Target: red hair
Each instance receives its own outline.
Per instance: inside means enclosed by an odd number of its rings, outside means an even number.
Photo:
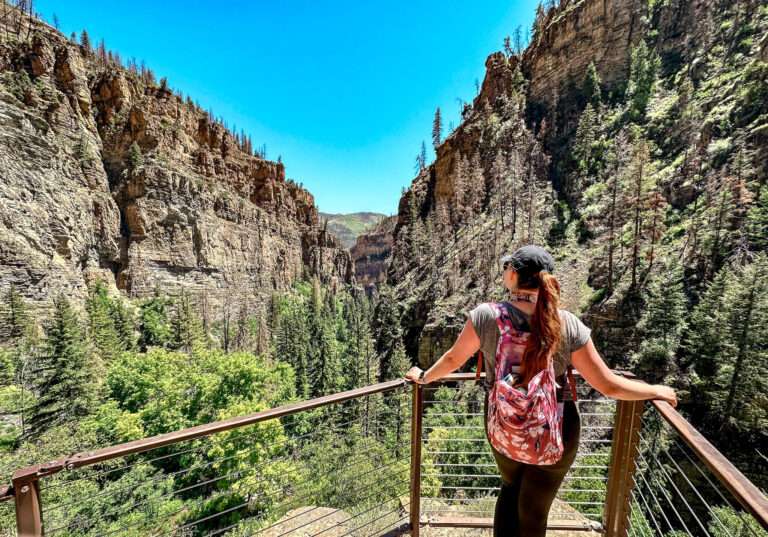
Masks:
[[[556,278],[549,273],[544,271],[533,274],[534,286],[539,290],[534,312],[529,321],[531,332],[521,363],[521,381],[524,386],[539,372],[547,367],[548,363],[552,358],[559,348],[561,337],[561,324],[559,312],[560,286]]]

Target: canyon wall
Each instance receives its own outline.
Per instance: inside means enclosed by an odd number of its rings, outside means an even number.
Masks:
[[[169,88],[166,82],[117,64],[113,60],[73,42],[39,21],[23,21],[20,33],[13,21],[0,30],[0,176],[0,289],[14,284],[29,298],[42,301],[61,291],[72,297],[84,297],[91,282],[100,279],[132,296],[143,296],[158,289],[181,288],[212,291],[242,288],[261,296],[290,285],[294,279],[315,274],[332,286],[353,281],[352,260],[336,239],[322,232],[312,194],[286,178],[283,165],[256,156],[218,120]]]

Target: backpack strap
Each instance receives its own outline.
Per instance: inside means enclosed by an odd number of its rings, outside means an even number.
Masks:
[[[570,388],[573,402],[578,401],[576,385],[573,374],[573,367],[569,364],[566,369],[568,381]]]
[[[478,353],[478,361],[475,379],[477,381],[479,381],[481,373],[482,373],[483,369],[484,362],[484,358],[483,354],[481,350],[479,350]]]

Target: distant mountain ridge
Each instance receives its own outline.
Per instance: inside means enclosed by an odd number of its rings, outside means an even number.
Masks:
[[[338,238],[341,244],[348,249],[353,247],[358,236],[365,231],[372,228],[388,215],[371,212],[360,212],[344,214],[342,213],[327,213],[319,212],[320,220],[328,222],[328,231],[333,235]]]

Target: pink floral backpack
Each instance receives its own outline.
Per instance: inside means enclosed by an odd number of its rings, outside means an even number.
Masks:
[[[533,465],[550,465],[560,460],[564,450],[562,435],[562,420],[563,406],[557,402],[555,373],[551,358],[547,368],[539,372],[529,381],[527,388],[511,386],[505,379],[512,367],[520,364],[530,333],[516,329],[504,304],[490,303],[496,314],[496,321],[500,332],[496,352],[495,381],[489,395],[487,423],[490,442],[496,450],[511,459]],[[568,380],[574,402],[577,398],[571,367],[568,365]]]

